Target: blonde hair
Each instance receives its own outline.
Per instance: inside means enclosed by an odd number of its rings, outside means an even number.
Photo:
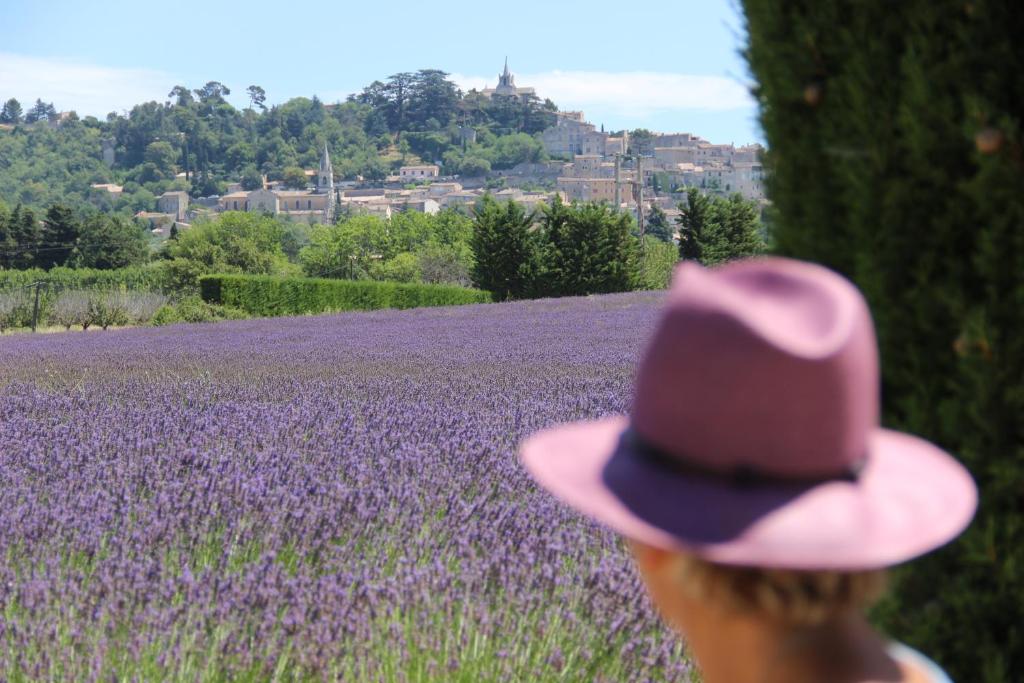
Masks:
[[[885,590],[887,574],[884,570],[842,572],[838,571],[810,571],[722,565],[709,562],[687,554],[677,554],[673,569],[688,597],[711,603],[730,611],[757,612],[790,625],[814,626],[850,610],[862,610],[877,600]]]

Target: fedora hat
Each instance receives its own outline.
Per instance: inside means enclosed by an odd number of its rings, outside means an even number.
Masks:
[[[936,548],[958,535],[969,523],[977,503],[976,487],[966,469],[940,448],[918,437],[880,428],[878,361],[873,325],[865,300],[850,282],[822,266],[781,258],[760,258],[707,269],[688,261],[678,266],[658,324],[637,370],[631,415],[557,426],[537,433],[522,443],[520,457],[535,480],[570,505],[626,536],[662,548],[687,551],[713,562],[777,568],[855,570],[893,565]]]

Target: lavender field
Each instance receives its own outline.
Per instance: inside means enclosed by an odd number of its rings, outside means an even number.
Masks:
[[[534,486],[516,462],[519,439],[544,425],[628,410],[632,367],[656,318],[658,293],[115,331],[4,337],[0,346],[0,680],[683,681],[690,673],[680,646],[650,612],[622,542],[574,513]]]

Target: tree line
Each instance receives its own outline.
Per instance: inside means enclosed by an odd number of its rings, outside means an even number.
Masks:
[[[146,231],[132,220],[117,215],[106,215],[94,210],[76,214],[70,207],[60,204],[51,205],[40,218],[33,209],[19,205],[11,211],[0,201],[0,268],[7,269],[51,268],[61,266],[81,268],[113,269],[142,263],[148,260],[150,251]]]
[[[709,197],[692,190],[679,218],[680,241],[677,254],[663,211],[653,234],[639,236],[633,216],[617,212],[605,203],[564,204],[556,198],[552,205],[532,214],[510,200],[502,205],[486,195],[476,208],[471,241],[474,285],[491,292],[496,300],[596,294],[667,286],[667,276],[678,259],[691,259],[709,265],[756,255],[766,250],[756,205],[737,194],[727,198]],[[663,273],[653,280],[649,269],[651,256]]]

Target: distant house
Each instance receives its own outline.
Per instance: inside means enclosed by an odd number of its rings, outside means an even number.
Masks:
[[[111,183],[99,183],[91,185],[91,188],[99,190],[104,190],[110,194],[113,199],[119,198],[123,192],[123,186]]]
[[[399,177],[404,180],[420,179],[425,178],[437,178],[440,174],[440,169],[438,165],[429,164],[431,165],[424,165],[402,166],[399,172]]]
[[[170,191],[162,194],[157,200],[157,208],[158,212],[168,214],[173,214],[176,221],[185,221],[189,203],[189,197],[187,193],[183,191]]]

